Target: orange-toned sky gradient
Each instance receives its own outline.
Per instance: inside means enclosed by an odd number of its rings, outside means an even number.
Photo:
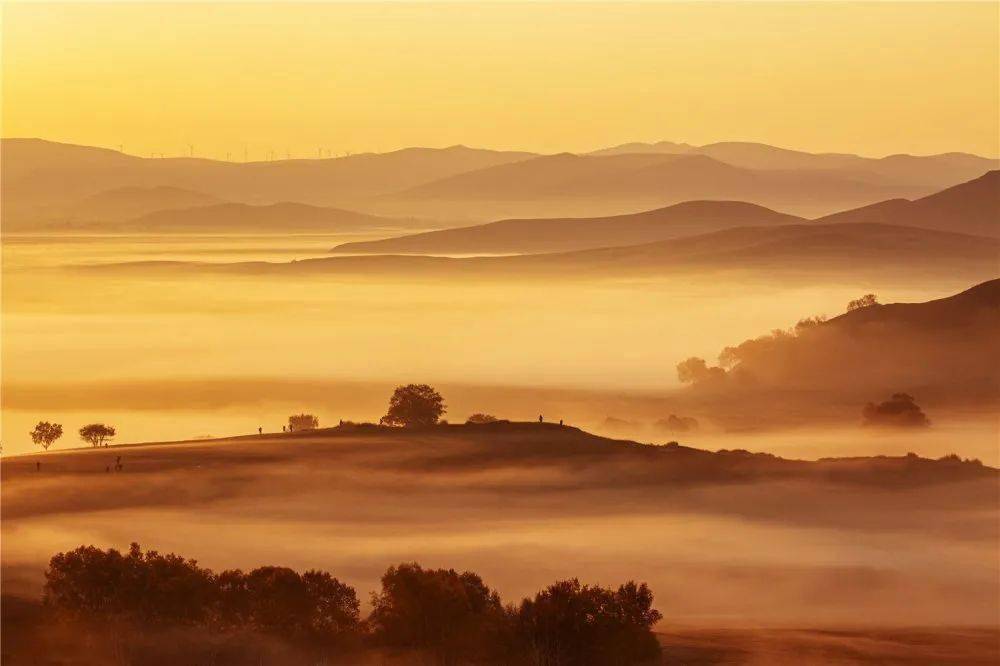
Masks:
[[[721,140],[751,140],[816,151],[849,151],[869,155],[966,151],[993,156],[1000,154],[1000,9],[997,3],[742,3],[730,4],[414,4],[59,4],[7,3],[3,8],[3,136],[31,136],[124,149],[133,154],[187,154],[189,143],[202,156],[261,159],[272,149],[279,156],[315,157],[319,147],[341,152],[457,144],[542,151],[580,151],[628,141],[676,140],[701,144]]]

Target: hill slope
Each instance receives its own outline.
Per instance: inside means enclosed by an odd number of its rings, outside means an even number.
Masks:
[[[293,201],[315,205],[336,205],[411,187],[462,172],[529,158],[531,153],[489,151],[458,146],[442,149],[412,148],[382,154],[368,153],[325,159],[299,159],[238,163],[186,157],[148,159],[99,148],[56,143],[37,139],[3,139],[0,145],[3,172],[2,193],[5,205],[5,224],[28,229],[63,219],[65,208],[100,192],[128,187],[146,188],[171,187],[197,191],[224,200],[247,203],[270,203]]]
[[[95,266],[86,270],[144,273],[207,271],[211,272],[292,275],[307,273],[402,278],[560,279],[569,280],[634,278],[699,273],[732,273],[764,279],[797,279],[807,283],[847,277],[853,280],[882,280],[903,279],[912,284],[921,281],[981,281],[996,276],[1000,240],[914,228],[872,224],[802,224],[764,227],[739,227],[712,233],[638,245],[559,253],[488,257],[453,258],[421,255],[363,255],[307,259],[287,263],[253,262],[217,264],[153,261]]]
[[[834,171],[784,170],[757,170],[734,166],[706,155],[645,153],[614,155],[578,155],[566,154],[538,157],[461,174],[406,190],[389,199],[415,204],[439,201],[478,203],[485,207],[497,202],[516,202],[530,210],[529,201],[542,211],[554,206],[589,205],[598,211],[609,206],[652,207],[699,199],[740,200],[783,210],[804,211],[842,209],[854,202],[870,202],[891,197],[926,193],[930,188],[923,186],[888,184]]]
[[[739,202],[694,201],[636,214],[600,218],[526,219],[504,220],[483,225],[435,231],[376,241],[347,243],[334,248],[333,252],[350,253],[447,254],[493,254],[558,252],[592,248],[634,245],[712,231],[735,226],[767,226],[802,222],[800,218],[779,213],[756,205]]]
[[[993,279],[950,297],[922,303],[902,303],[875,305],[851,311],[820,324],[797,329],[792,333],[772,333],[726,349],[719,360],[730,366],[729,381],[715,386],[714,391],[725,386],[736,392],[776,387],[786,390],[806,389],[847,391],[867,400],[882,400],[899,391],[922,397],[932,396],[940,402],[995,404],[1000,397],[1000,367],[987,360],[1000,358],[1000,279]]]
[[[190,208],[225,203],[217,197],[191,190],[167,186],[155,187],[123,187],[105,191],[89,196],[66,209],[60,216],[70,223],[89,223],[120,222],[162,210]]]
[[[697,146],[664,142],[654,143],[631,143],[596,151],[590,154],[607,155],[638,153],[686,154],[705,155],[735,166],[751,169],[784,170],[834,170],[860,178],[877,179],[887,182],[904,183],[943,187],[975,177],[989,170],[1000,168],[1000,161],[964,153],[950,153],[922,156],[898,154],[880,158],[871,158],[845,153],[812,153],[782,148],[759,143],[730,141]]]
[[[1000,170],[993,170],[975,179],[913,201],[903,200],[892,200],[819,218],[818,223],[856,223],[860,222],[902,225],[1000,238]]]
[[[120,223],[100,225],[102,229],[120,232],[192,232],[203,231],[248,233],[275,232],[303,233],[308,232],[347,232],[397,228],[413,222],[402,220],[392,220],[341,209],[285,202],[257,206],[238,203],[226,203],[173,210],[162,210]]]

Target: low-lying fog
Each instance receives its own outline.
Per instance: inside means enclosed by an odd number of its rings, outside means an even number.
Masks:
[[[648,426],[669,414],[657,395],[677,388],[676,362],[693,355],[713,359],[723,347],[793,323],[808,315],[841,313],[847,301],[872,290],[884,301],[919,301],[955,293],[969,284],[882,285],[846,280],[840,284],[765,284],[722,282],[711,276],[631,282],[581,281],[458,284],[424,280],[209,275],[122,277],[103,272],[66,270],[67,266],[149,260],[212,261],[287,261],[318,256],[347,237],[7,237],[3,247],[3,453],[33,451],[27,433],[37,420],[56,420],[67,430],[56,448],[78,445],[74,433],[84,422],[103,421],[118,426],[118,441],[166,440],[280,429],[290,410],[316,412],[322,421],[377,419],[394,384],[424,381],[443,388],[453,422],[479,410],[514,419],[561,418],[609,434],[655,442],[679,439],[712,448],[749,448],[799,456],[915,451],[930,455],[956,452],[995,463],[995,422],[966,424],[964,417],[931,413],[935,434],[907,441],[861,435],[852,419],[841,433],[745,436],[730,440],[704,422],[700,437],[657,432]],[[630,422],[627,427],[604,427],[607,417]]]
[[[511,601],[567,576],[613,585],[632,577],[649,582],[668,626],[692,624],[816,626],[823,625],[956,625],[992,623],[1000,610],[997,593],[995,477],[983,470],[964,480],[949,479],[947,469],[915,484],[886,471],[837,480],[800,471],[769,477],[766,459],[762,478],[714,479],[713,462],[672,482],[658,480],[674,463],[587,441],[579,449],[548,451],[545,442],[564,435],[507,435],[470,441],[468,432],[398,437],[365,436],[253,439],[235,443],[127,448],[38,457],[43,467],[37,472],[31,458],[4,461],[3,560],[6,592],[37,594],[45,561],[52,553],[86,544],[124,548],[134,539],[146,547],[181,553],[215,569],[281,564],[301,569],[323,567],[355,586],[364,600],[388,564],[416,560],[427,566],[475,570]],[[117,454],[123,456],[123,472],[104,472]]]

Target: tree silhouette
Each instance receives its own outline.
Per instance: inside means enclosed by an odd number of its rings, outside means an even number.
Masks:
[[[94,447],[107,446],[107,442],[110,438],[115,436],[116,432],[114,427],[98,423],[94,423],[83,426],[79,431],[81,439],[89,443]]]
[[[493,423],[499,421],[496,417],[490,414],[482,413],[476,413],[470,416],[469,416],[466,422],[470,424],[480,424]]]
[[[645,583],[639,584],[631,581],[615,589],[581,584],[577,579],[556,582],[512,610],[522,651],[533,656],[532,663],[544,664],[589,666],[646,663],[658,660],[661,647],[651,629],[663,616],[652,607],[653,595]]]
[[[877,295],[870,293],[851,301],[847,304],[847,313],[858,309],[878,305]]]
[[[690,357],[676,366],[678,379],[683,383],[690,383],[695,384],[711,380],[720,380],[725,378],[725,369],[718,367],[709,367],[704,359],[697,357]]]
[[[42,421],[38,423],[30,434],[33,442],[37,445],[41,445],[46,450],[58,439],[63,435],[63,429],[61,425]]]
[[[319,427],[319,419],[314,415],[302,413],[304,414],[293,415],[289,416],[288,421],[289,429],[293,431],[313,430]]]
[[[442,396],[430,386],[425,384],[416,385],[411,384],[396,388],[390,400],[388,412],[379,422],[383,424],[393,426],[416,427],[434,425],[446,411]]]
[[[878,404],[869,403],[864,407],[862,412],[865,425],[907,427],[925,427],[930,425],[930,421],[920,407],[916,404],[913,396],[905,393],[894,393],[889,400]]]
[[[436,656],[439,663],[446,664],[470,663],[484,652],[489,635],[504,622],[503,608],[498,594],[487,586],[478,575],[471,572],[459,573],[452,569],[424,569],[415,563],[405,563],[388,569],[382,578],[382,591],[372,597],[373,609],[369,619],[377,640],[386,645],[427,650]]]

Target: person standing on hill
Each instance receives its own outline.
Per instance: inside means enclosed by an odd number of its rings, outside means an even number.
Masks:
[[[262,435],[262,426],[259,426],[258,431],[259,435]]]

